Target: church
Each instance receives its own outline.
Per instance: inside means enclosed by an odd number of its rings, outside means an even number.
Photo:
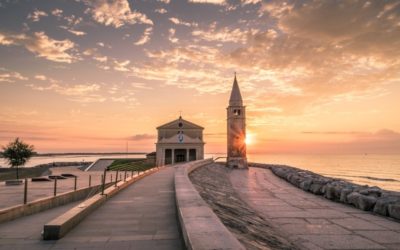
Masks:
[[[203,127],[186,120],[179,116],[179,118],[163,125],[157,127],[158,137],[156,145],[156,165],[159,166],[204,159],[204,147],[205,143],[203,139]],[[245,141],[246,135],[246,116],[245,109],[235,73],[233,85],[227,109],[227,166],[233,168],[247,168],[246,147]]]
[[[158,139],[156,145],[156,165],[159,166],[197,160],[204,159],[204,149],[203,132],[204,128],[189,121],[185,120],[180,116],[178,119],[157,127],[158,135]]]

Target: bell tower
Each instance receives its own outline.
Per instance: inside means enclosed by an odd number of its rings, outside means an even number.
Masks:
[[[235,72],[234,80],[229,102],[229,106],[227,108],[227,166],[234,168],[247,168],[246,146],[245,142],[246,134],[246,119],[245,106],[243,106],[243,102],[242,98],[236,77],[236,73]]]

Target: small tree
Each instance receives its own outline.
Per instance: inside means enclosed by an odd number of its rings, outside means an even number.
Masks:
[[[18,167],[25,164],[30,158],[34,153],[34,146],[25,143],[18,138],[17,137],[14,141],[10,142],[7,146],[3,146],[3,156],[7,161],[10,166],[16,168],[16,176],[19,180],[19,176]]]

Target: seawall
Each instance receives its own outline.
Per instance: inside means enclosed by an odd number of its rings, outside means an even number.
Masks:
[[[249,163],[250,167],[268,168],[277,176],[287,181],[293,185],[307,192],[322,196],[330,200],[350,205],[362,210],[389,217],[400,220],[400,192],[389,191],[380,188],[376,186],[360,185],[349,182],[342,179],[327,177],[314,173],[310,171],[284,165],[280,165],[253,163]]]

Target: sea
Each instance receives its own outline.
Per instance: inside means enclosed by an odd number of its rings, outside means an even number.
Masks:
[[[400,155],[380,154],[365,154],[349,155],[321,154],[248,154],[248,162],[287,165],[307,170],[326,176],[339,178],[362,185],[377,186],[383,189],[395,191],[400,191]],[[143,158],[146,156],[141,154],[113,155],[108,154],[106,155],[99,154],[97,155],[60,155],[32,157],[24,167],[30,167],[42,164],[56,162],[92,162],[100,158]],[[206,158],[215,158],[223,156],[223,154],[214,154],[210,153],[205,155]],[[7,167],[6,161],[0,158],[0,167]]]

